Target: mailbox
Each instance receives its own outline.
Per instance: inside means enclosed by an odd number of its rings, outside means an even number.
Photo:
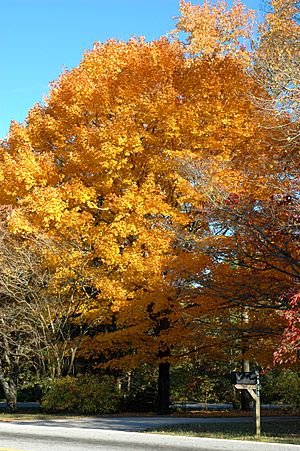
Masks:
[[[254,372],[235,372],[231,373],[231,380],[232,384],[249,385],[253,385],[253,386],[257,384],[257,380],[258,376],[257,372],[252,371]]]

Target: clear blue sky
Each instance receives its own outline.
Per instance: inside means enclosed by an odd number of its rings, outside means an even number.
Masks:
[[[173,17],[179,15],[179,0],[0,0],[1,23],[0,32],[0,50],[2,63],[0,73],[0,138],[4,138],[7,133],[12,119],[22,122],[26,117],[28,110],[37,102],[41,101],[43,96],[47,94],[49,82],[57,78],[65,66],[68,70],[78,64],[84,51],[91,48],[95,41],[105,42],[109,38],[127,40],[132,36],[145,36],[147,40],[155,39],[173,29],[175,24]],[[244,4],[253,9],[259,9],[260,0],[245,0]],[[203,3],[199,0],[192,0],[192,3]]]

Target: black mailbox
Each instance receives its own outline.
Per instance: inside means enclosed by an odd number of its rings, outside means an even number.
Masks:
[[[253,372],[235,372],[231,373],[231,380],[232,384],[251,385],[256,385],[257,383],[257,372]]]

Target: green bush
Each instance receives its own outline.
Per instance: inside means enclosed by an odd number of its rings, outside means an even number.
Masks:
[[[121,397],[117,389],[116,383],[113,378],[106,376],[99,377],[91,375],[75,377],[68,376],[54,380],[47,391],[42,400],[42,405],[43,409],[49,412],[83,414],[92,414],[90,415],[113,413],[118,411],[120,405]]]
[[[287,369],[273,369],[262,376],[261,381],[262,391],[261,389],[262,402],[275,403],[273,402],[287,404],[297,408],[299,408],[300,404],[300,374],[299,372]]]
[[[283,403],[289,404],[296,408],[300,408],[300,377],[299,373],[289,370],[285,370],[282,374],[277,383],[277,388],[278,392],[281,396],[281,399]]]

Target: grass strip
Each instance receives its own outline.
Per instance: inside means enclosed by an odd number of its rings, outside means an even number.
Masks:
[[[202,437],[225,439],[244,440],[257,440],[255,433],[255,427],[254,423],[213,423],[208,424],[186,424],[165,426],[161,428],[147,430],[146,432],[165,434]],[[292,444],[300,445],[300,420],[298,419],[288,421],[274,421],[262,420],[262,432],[260,441],[269,442]]]

